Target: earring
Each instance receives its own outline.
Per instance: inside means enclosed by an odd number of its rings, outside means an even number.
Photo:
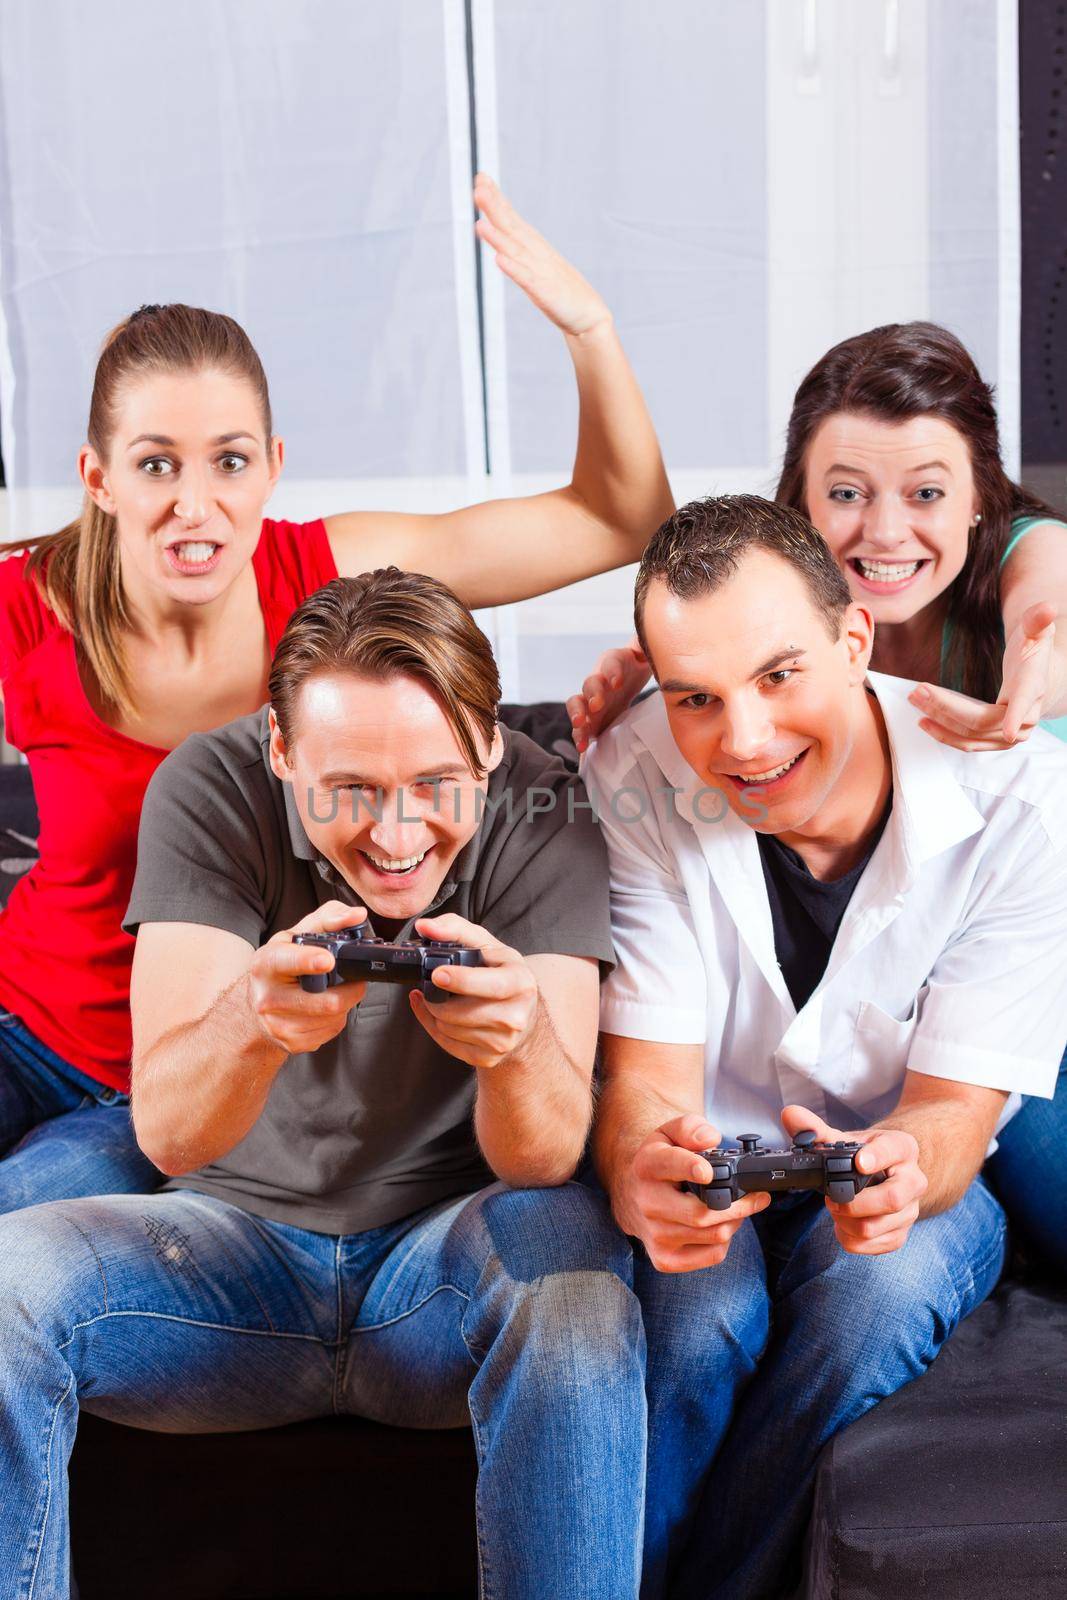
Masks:
[[[981,522],[982,518],[981,513],[976,513],[974,519],[972,526],[975,527]]]

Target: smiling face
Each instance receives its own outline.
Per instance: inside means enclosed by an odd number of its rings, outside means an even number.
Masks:
[[[703,783],[721,790],[734,813],[762,833],[819,837],[839,826],[844,837],[850,815],[868,817],[870,785],[882,783],[881,751],[863,681],[874,635],[869,612],[855,603],[846,610],[839,637],[831,639],[826,617],[815,607],[803,575],[784,558],[754,548],[742,557],[734,574],[712,592],[684,600],[671,593],[661,578],[651,582],[644,603],[644,631],[676,745]]]
[[[487,774],[479,778],[471,771],[442,705],[421,681],[404,675],[382,681],[341,671],[318,674],[303,684],[294,707],[295,723],[287,749],[272,713],[271,766],[277,777],[292,784],[295,802],[309,839],[374,913],[404,921],[429,907],[454,860],[476,831],[483,814],[489,772],[500,763],[504,746],[498,729],[486,757]]]
[[[126,383],[116,397],[113,432],[106,462],[89,446],[83,448],[79,464],[85,488],[98,505],[116,518],[124,585],[136,605],[206,604],[222,595],[249,561],[259,539],[265,503],[281,472],[282,441],[266,439],[257,394],[248,380],[212,369],[151,374]]]
[[[806,513],[834,554],[857,601],[869,607],[877,623],[904,622],[945,592],[967,560],[969,529],[979,511],[970,456],[965,439],[952,425],[934,416],[921,416],[899,423],[887,423],[865,414],[844,412],[831,415],[814,433],[805,458]]]

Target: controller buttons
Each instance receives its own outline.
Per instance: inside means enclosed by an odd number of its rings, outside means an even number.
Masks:
[[[752,1153],[758,1150],[761,1143],[761,1136],[754,1134],[739,1134],[737,1138],[743,1153]]]
[[[827,1173],[851,1173],[853,1169],[852,1157],[844,1156],[830,1156],[826,1158],[825,1165]]]
[[[800,1149],[807,1150],[816,1143],[816,1134],[812,1129],[798,1131],[793,1140],[794,1146]]]
[[[730,1179],[731,1174],[731,1170],[728,1164],[716,1164],[712,1166],[713,1180],[721,1181]]]
[[[827,1193],[829,1198],[838,1203],[850,1203],[855,1197],[856,1191],[855,1184],[850,1180],[837,1179],[827,1183]]]

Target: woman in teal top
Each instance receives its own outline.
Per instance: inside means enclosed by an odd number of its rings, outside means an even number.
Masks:
[[[911,698],[930,737],[965,750],[998,751],[1026,738],[1038,721],[1067,740],[1067,621],[1057,632],[1056,619],[1067,610],[1067,526],[1048,506],[1008,478],[1002,465],[994,397],[961,343],[943,327],[920,322],[879,328],[838,344],[814,366],[796,392],[776,499],[806,514],[834,551],[855,599],[870,609],[876,622],[873,668],[917,681]],[[989,1168],[1019,1229],[1062,1269],[1067,1263],[1067,1056],[1054,1101],[1030,1099],[1006,1127]],[[647,663],[635,642],[606,654],[568,706],[579,750],[629,702],[648,677]]]

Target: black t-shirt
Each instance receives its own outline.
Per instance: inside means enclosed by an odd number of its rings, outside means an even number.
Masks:
[[[849,872],[833,880],[815,879],[800,856],[772,835],[758,834],[757,838],[772,918],[776,955],[798,1013],[814,991],[825,970],[840,923],[854,891],[879,842],[891,812],[892,794],[861,860]]]

